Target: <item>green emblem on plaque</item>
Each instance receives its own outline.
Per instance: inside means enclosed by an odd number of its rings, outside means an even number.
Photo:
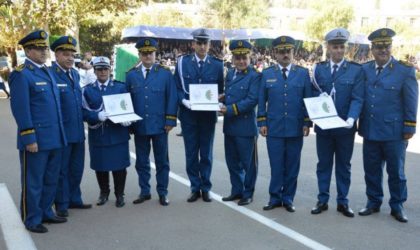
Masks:
[[[120,105],[121,109],[123,110],[127,110],[127,105],[125,101],[126,100],[121,100]]]
[[[325,101],[322,105],[322,108],[325,112],[330,113],[330,108],[326,102]]]
[[[207,90],[205,94],[206,98],[210,101],[211,100],[213,95],[211,91],[212,90]]]

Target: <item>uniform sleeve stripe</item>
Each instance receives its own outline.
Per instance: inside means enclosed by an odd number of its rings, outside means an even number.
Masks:
[[[31,128],[31,129],[22,130],[20,133],[21,137],[22,136],[30,134],[35,133],[35,129]]]
[[[416,126],[416,122],[414,121],[404,121],[404,125],[407,126],[411,126],[415,127]]]
[[[260,116],[262,117],[258,117],[257,120],[258,121],[265,121],[266,119],[266,117],[264,116]]]
[[[235,115],[238,115],[239,114],[238,109],[236,104],[234,104],[232,105]]]
[[[177,117],[172,115],[166,115],[166,119],[177,120]]]

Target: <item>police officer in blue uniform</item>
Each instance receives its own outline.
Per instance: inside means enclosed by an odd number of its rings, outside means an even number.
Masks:
[[[135,137],[136,153],[136,168],[139,178],[139,184],[141,191],[140,195],[133,203],[138,204],[151,199],[150,188],[150,161],[149,157],[152,143],[156,169],[157,190],[160,204],[164,206],[170,205],[167,196],[168,192],[169,174],[170,168],[168,154],[168,134],[172,128],[176,126],[177,118],[176,116],[178,107],[177,90],[173,75],[169,69],[161,65],[155,63],[156,59],[157,41],[150,38],[141,38],[136,44],[136,48],[138,49],[141,62],[127,73],[126,82],[127,88],[132,96],[134,112],[144,119],[132,124]]]
[[[227,201],[239,200],[237,205],[247,205],[252,203],[258,169],[257,146],[257,140],[258,132],[256,122],[255,108],[258,102],[258,94],[260,75],[250,64],[250,54],[253,46],[246,40],[233,40],[230,44],[229,48],[233,56],[233,64],[236,66],[230,70],[227,74],[225,82],[225,90],[224,105],[221,109],[221,113],[225,115],[223,126],[225,149],[225,156],[230,176],[232,187],[230,195],[221,199]]]
[[[51,46],[51,50],[55,52],[56,61],[52,65],[51,69],[55,77],[60,94],[63,121],[68,145],[63,149],[62,162],[58,187],[55,202],[55,208],[58,216],[64,217],[68,217],[68,208],[74,208],[87,209],[92,207],[91,204],[84,204],[82,200],[80,186],[84,168],[85,147],[84,140],[85,141],[82,108],[82,94],[80,84],[80,78],[78,72],[73,68],[74,60],[74,55],[76,52],[76,40],[70,36],[62,36],[55,41]]]
[[[187,201],[192,203],[202,196],[204,202],[211,202],[211,198],[209,192],[212,186],[210,179],[213,157],[213,145],[215,128],[215,124],[217,120],[217,115],[216,111],[192,111],[189,99],[189,84],[218,84],[219,96],[223,91],[223,65],[222,61],[208,54],[210,46],[210,37],[206,29],[198,29],[192,33],[194,41],[193,42],[194,53],[189,55],[185,55],[178,58],[177,66],[175,72],[175,79],[177,83],[178,95],[178,99],[180,104],[179,117],[181,124],[186,154],[186,167],[188,176],[191,183],[191,193]]]
[[[350,34],[345,28],[336,28],[327,33],[325,39],[327,43],[327,52],[330,56],[330,60],[319,63],[315,65],[313,84],[314,96],[325,95],[330,95],[333,99],[338,115],[348,123],[347,127],[325,130],[315,126],[318,159],[317,170],[318,187],[319,191],[317,204],[311,211],[312,214],[318,214],[328,209],[329,192],[332,172],[335,158],[335,170],[337,190],[337,211],[348,217],[354,217],[354,213],[348,204],[347,196],[349,191],[351,178],[351,157],[352,157],[356,127],[355,122],[358,118],[362,109],[364,93],[364,78],[362,68],[360,64],[346,60],[344,56],[347,41]]]
[[[21,201],[21,216],[26,228],[33,233],[45,233],[49,230],[41,223],[65,223],[67,218],[57,217],[52,208],[56,192],[60,169],[62,153],[62,148],[67,144],[62,119],[59,90],[53,75],[45,65],[48,53],[48,34],[42,30],[36,30],[23,38],[18,42],[24,49],[26,57],[25,62],[14,70],[10,77],[11,101],[11,109],[17,124],[17,147],[20,155],[22,188]]]
[[[109,182],[109,172],[112,171],[114,182],[114,191],[116,198],[116,207],[122,207],[125,205],[124,198],[124,192],[127,172],[126,168],[130,166],[129,145],[129,141],[130,137],[128,127],[132,123],[126,122],[116,124],[109,120],[108,116],[103,107],[103,96],[116,94],[127,93],[126,86],[122,83],[113,82],[110,78],[110,59],[101,56],[94,58],[93,63],[94,71],[97,77],[97,81],[84,87],[83,90],[83,116],[89,127],[88,137],[90,158],[91,159],[90,166],[96,173],[97,180],[100,188],[100,195],[97,202],[98,207],[107,203],[110,191]]]
[[[371,49],[374,60],[363,64],[363,69],[366,77],[365,90],[365,100],[360,120],[359,134],[364,138],[363,147],[363,157],[365,176],[367,200],[366,207],[359,211],[359,215],[366,216],[380,211],[383,198],[382,180],[384,163],[388,174],[388,184],[390,191],[390,197],[389,204],[391,208],[391,215],[400,222],[408,222],[403,206],[407,198],[407,188],[404,170],[406,149],[408,142],[413,136],[416,131],[416,119],[418,103],[418,85],[415,75],[415,68],[405,62],[399,61],[392,57],[392,37],[396,34],[392,29],[382,28],[371,33],[368,37],[372,44]]]
[[[271,177],[269,189],[270,199],[267,205],[262,208],[265,210],[271,210],[277,207],[284,206],[288,212],[294,212],[295,208],[293,202],[297,186],[297,179],[299,172],[301,151],[303,144],[303,137],[308,135],[311,124],[304,106],[303,98],[311,97],[311,83],[308,70],[292,63],[295,44],[295,40],[291,37],[287,36],[281,36],[273,40],[272,44],[274,48],[275,55],[278,63],[264,70],[263,69],[260,85],[258,107],[258,116],[257,120],[261,135],[267,138],[267,147],[269,156],[271,171]]]

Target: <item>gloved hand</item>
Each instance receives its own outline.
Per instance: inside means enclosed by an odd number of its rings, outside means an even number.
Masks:
[[[219,102],[218,104],[220,109],[222,109],[225,105],[223,103]]]
[[[330,96],[325,92],[322,92],[319,96],[326,97]]]
[[[346,123],[349,125],[344,128],[351,129],[353,127],[354,123],[354,119],[350,117],[346,120]]]
[[[108,113],[104,111],[102,111],[98,113],[98,119],[102,122],[108,119]]]
[[[188,100],[184,99],[183,98],[182,103],[187,109],[191,109],[191,102]]]
[[[129,121],[125,122],[121,122],[120,124],[125,127],[127,127],[131,125],[131,122]]]

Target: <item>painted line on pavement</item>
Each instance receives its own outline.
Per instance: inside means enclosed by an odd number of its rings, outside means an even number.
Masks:
[[[235,202],[222,202],[222,196],[214,192],[210,192],[214,200],[254,220],[282,234],[308,247],[312,249],[326,250],[330,248],[295,231],[260,214],[252,210],[242,206],[238,206]],[[188,187],[190,186],[190,182],[185,178],[170,171],[169,177],[182,184]],[[136,156],[134,152],[130,152],[130,156],[135,160]],[[150,161],[151,168],[156,169],[155,163]]]
[[[0,225],[2,229],[4,240],[8,249],[13,250],[35,250],[37,249],[35,245],[29,232],[25,228],[22,222],[18,211],[5,184],[0,182]]]

